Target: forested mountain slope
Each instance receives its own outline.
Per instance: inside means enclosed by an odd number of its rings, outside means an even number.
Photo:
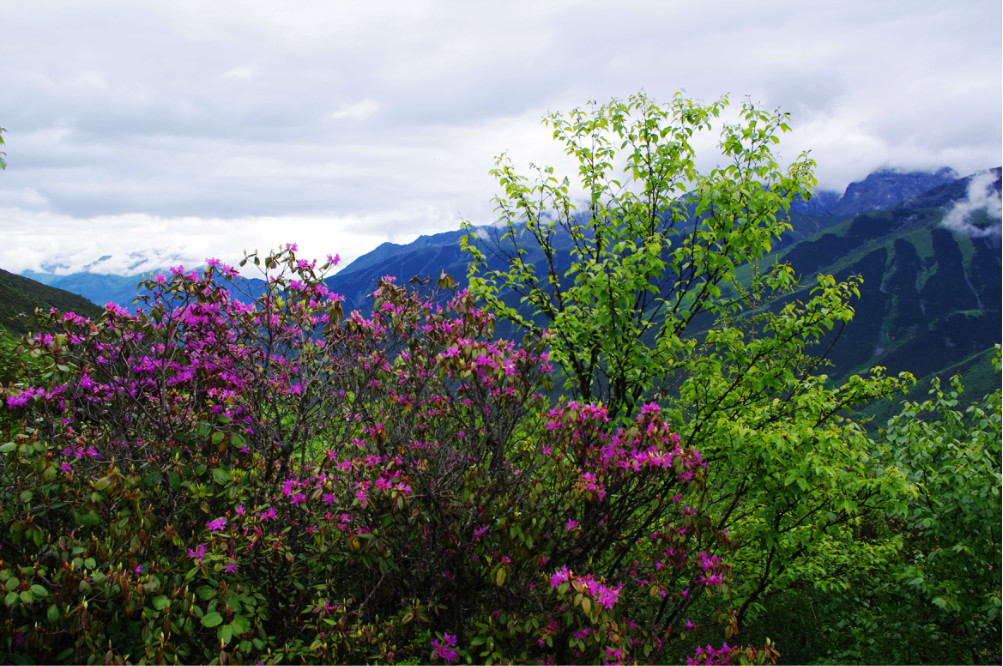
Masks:
[[[968,368],[1000,339],[1001,289],[1000,235],[989,230],[1000,222],[990,218],[984,210],[968,214],[967,233],[943,227],[944,219],[969,198],[973,177],[953,178],[953,172],[943,169],[931,174],[882,171],[848,187],[843,198],[833,202],[833,193],[820,193],[825,206],[795,205],[791,213],[791,229],[777,244],[773,258],[789,263],[807,286],[818,273],[831,274],[842,280],[857,274],[863,279],[854,321],[841,331],[826,355],[833,365],[829,372],[836,377],[862,372],[875,365],[885,365],[892,374],[906,369],[921,377]],[[377,279],[390,274],[403,281],[419,275],[435,280],[443,271],[464,282],[466,257],[459,248],[460,232],[449,232],[421,238],[406,246],[384,244],[328,280],[329,287],[345,296],[348,308],[362,308]],[[999,198],[1000,170],[995,168],[989,187]],[[527,263],[541,262],[542,257],[529,253]],[[804,298],[805,291],[791,297]]]
[[[0,385],[14,378],[20,363],[17,352],[18,339],[34,327],[32,319],[36,309],[47,312],[50,308],[56,308],[62,311],[73,311],[86,316],[96,316],[101,312],[99,308],[81,296],[46,286],[24,277],[0,270]]]
[[[60,289],[50,287],[35,281],[0,269],[0,329],[18,335],[26,333],[30,327],[30,319],[36,308],[46,310],[56,308],[62,311],[72,311],[85,316],[95,316],[100,313],[100,308],[82,296]]]

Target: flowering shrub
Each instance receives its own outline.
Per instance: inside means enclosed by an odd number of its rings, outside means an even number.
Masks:
[[[0,652],[8,660],[234,662],[681,661],[701,630],[734,634],[733,616],[724,609],[707,618],[690,617],[696,598],[728,591],[729,568],[715,555],[728,542],[686,498],[703,483],[706,467],[698,452],[682,445],[655,405],[645,406],[628,426],[613,428],[602,405],[563,402],[551,408],[543,396],[551,378],[546,338],[521,345],[492,338],[493,320],[462,291],[441,307],[386,279],[377,288],[372,316],[344,312],[321,278],[335,264],[298,260],[295,245],[246,260],[264,268],[266,283],[251,304],[234,300],[218,281],[235,279],[237,271],[212,260],[202,275],[179,268],[150,279],[135,315],[110,303],[97,321],[52,311],[48,322],[61,330],[26,340],[43,369],[35,381],[0,389],[0,401],[22,425],[0,449],[0,584],[5,612],[0,619]],[[776,658],[774,651],[724,646],[695,653],[699,662]]]

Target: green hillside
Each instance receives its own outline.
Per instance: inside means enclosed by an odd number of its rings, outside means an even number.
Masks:
[[[891,374],[909,370],[918,377],[947,376],[958,370],[996,384],[970,388],[979,393],[999,386],[998,378],[977,370],[990,362],[984,352],[1000,342],[1001,296],[999,239],[974,238],[939,227],[945,211],[939,208],[900,208],[859,215],[787,250],[779,256],[807,281],[819,273],[831,274],[842,280],[858,274],[863,280],[854,320],[839,333],[827,355],[835,377],[864,372],[876,365],[885,366]],[[804,298],[803,291],[794,298]]]
[[[56,308],[62,311],[71,311],[89,317],[97,316],[102,311],[99,307],[85,298],[60,289],[49,287],[38,282],[0,269],[0,328],[14,335],[23,335],[31,329],[31,318],[36,308],[45,310]]]
[[[60,289],[56,289],[0,269],[0,384],[13,380],[19,363],[16,354],[19,338],[33,329],[32,319],[36,308],[45,311],[54,308],[64,311],[72,311],[84,316],[95,317],[101,313],[101,309],[84,298]]]

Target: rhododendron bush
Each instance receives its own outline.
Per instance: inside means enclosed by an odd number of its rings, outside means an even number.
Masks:
[[[0,597],[0,652],[7,661],[316,662],[569,662],[770,660],[774,649],[730,648],[734,616],[728,610],[729,567],[718,555],[729,543],[690,502],[708,471],[698,451],[683,445],[655,404],[642,407],[630,423],[613,426],[603,405],[546,400],[551,371],[546,338],[518,344],[493,338],[493,319],[463,291],[442,305],[386,279],[377,287],[372,315],[345,314],[322,280],[335,261],[303,261],[289,245],[280,252],[245,259],[262,267],[266,280],[257,296],[243,303],[221,287],[238,272],[213,260],[202,274],[178,268],[149,280],[134,314],[110,303],[97,321],[52,311],[46,331],[25,341],[43,369],[33,381],[0,389],[3,408],[22,423],[0,448]],[[696,617],[690,607],[701,597],[719,611]]]

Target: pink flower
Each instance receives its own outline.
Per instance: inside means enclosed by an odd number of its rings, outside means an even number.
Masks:
[[[221,530],[225,527],[227,521],[225,517],[221,517],[214,520],[208,521],[206,526],[209,530],[213,532]]]
[[[9,395],[6,399],[7,406],[12,409],[18,407],[25,405],[28,401],[30,397],[27,393],[22,393],[18,395]]]
[[[660,412],[660,408],[658,404],[654,402],[643,405],[640,413],[642,417],[647,414],[657,414]]]
[[[611,609],[618,599],[622,584],[615,588],[599,585],[594,599],[601,605],[607,609]]]
[[[562,568],[556,571],[551,577],[550,584],[552,588],[558,588],[565,582],[569,580],[573,573],[573,572],[563,565]]]
[[[452,663],[456,661],[458,654],[454,648],[456,647],[456,636],[444,632],[441,644],[438,639],[432,640],[433,654],[433,658],[440,658],[444,660],[448,663]]]
[[[188,556],[194,559],[197,562],[195,563],[200,565],[205,555],[206,549],[204,544],[200,544],[196,549],[188,549]]]
[[[358,484],[355,496],[362,508],[366,508],[368,501],[368,490],[369,482],[363,481]]]

